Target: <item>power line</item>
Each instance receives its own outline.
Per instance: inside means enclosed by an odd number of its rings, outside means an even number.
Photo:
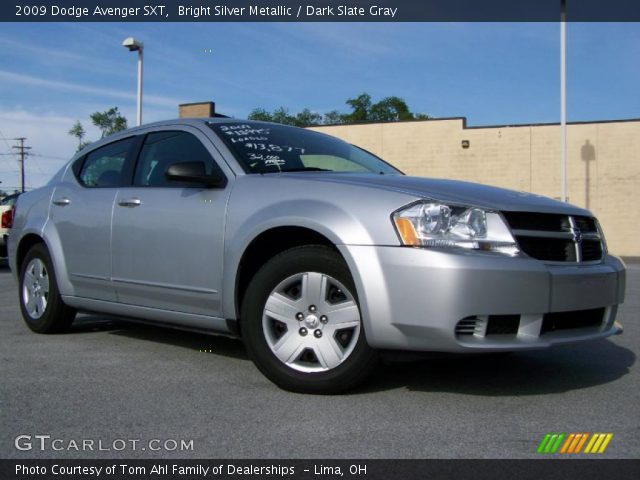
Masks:
[[[11,162],[10,162],[4,157],[7,156],[13,156],[16,154],[13,152],[11,152],[11,147],[8,142],[7,138],[3,135],[1,131],[0,132],[0,138],[7,146],[7,152],[10,152],[8,153],[0,153],[0,156],[4,163],[9,167],[9,171],[13,173],[18,171],[17,167]]]
[[[32,151],[31,156],[41,157],[47,159],[62,160],[66,161],[69,160],[70,157],[63,157],[48,155],[43,155],[39,153],[33,152]]]
[[[44,169],[39,159],[54,160],[63,160],[66,162],[68,158],[46,155],[42,155],[41,153],[31,151],[30,156],[33,160],[30,164],[34,165],[37,171],[44,177],[52,177],[59,168],[59,166],[53,168],[53,170],[49,168]]]
[[[59,160],[63,160],[59,157],[51,157],[31,152],[30,158],[32,158],[32,162],[30,164],[34,165],[36,170],[43,175],[52,175],[59,170],[60,167]],[[51,165],[52,162],[42,162],[43,158],[45,160],[54,160],[58,163],[55,165]],[[47,164],[45,168],[45,163]],[[65,161],[69,159],[65,159]]]
[[[4,136],[0,130],[0,139],[2,139],[7,146],[9,152],[11,151],[11,147],[8,142],[7,138],[5,137]]]
[[[34,159],[30,163],[31,166],[35,166],[35,169],[42,175],[46,175],[48,174],[44,172],[39,163],[34,157],[33,155],[29,155]]]

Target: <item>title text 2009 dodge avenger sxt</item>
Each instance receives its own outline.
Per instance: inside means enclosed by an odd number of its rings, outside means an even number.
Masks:
[[[374,368],[378,349],[460,352],[516,351],[602,338],[622,331],[614,316],[624,297],[625,269],[620,260],[608,254],[601,227],[589,211],[532,194],[455,181],[409,177],[368,152],[337,139],[315,132],[275,124],[217,118],[167,121],[131,129],[104,139],[79,152],[46,186],[20,196],[9,244],[11,266],[18,278],[21,310],[28,327],[39,333],[58,332],[69,326],[78,310],[102,312],[189,329],[241,336],[255,365],[278,386],[295,391],[336,392],[352,387]]]

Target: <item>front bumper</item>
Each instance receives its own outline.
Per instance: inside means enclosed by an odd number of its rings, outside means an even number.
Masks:
[[[534,349],[607,337],[623,330],[615,321],[617,306],[624,301],[625,281],[625,267],[617,257],[607,255],[601,263],[590,265],[551,265],[526,257],[508,257],[498,254],[434,250],[401,247],[345,246],[339,247],[353,274],[357,289],[368,343],[375,348],[453,352],[519,350]],[[510,328],[505,330],[486,327],[499,316],[509,319]],[[579,323],[583,311],[588,311],[591,320],[583,325]],[[461,321],[467,325],[473,324],[472,331],[460,329]],[[594,323],[593,315],[599,316]],[[571,321],[561,320],[566,316]]]

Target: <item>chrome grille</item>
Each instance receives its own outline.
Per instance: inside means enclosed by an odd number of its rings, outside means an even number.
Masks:
[[[533,258],[550,262],[567,262],[572,263],[593,262],[602,260],[603,250],[602,241],[595,218],[584,216],[574,216],[527,212],[502,212],[514,235],[522,251]]]

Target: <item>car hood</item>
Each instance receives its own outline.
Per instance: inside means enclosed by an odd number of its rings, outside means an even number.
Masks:
[[[452,180],[398,175],[359,174],[347,173],[304,173],[283,173],[282,176],[309,179],[320,182],[337,183],[405,193],[416,197],[463,205],[475,206],[490,210],[513,211],[523,211],[547,213],[557,213],[571,215],[592,215],[587,210],[546,197],[527,192],[517,191],[468,182]]]

